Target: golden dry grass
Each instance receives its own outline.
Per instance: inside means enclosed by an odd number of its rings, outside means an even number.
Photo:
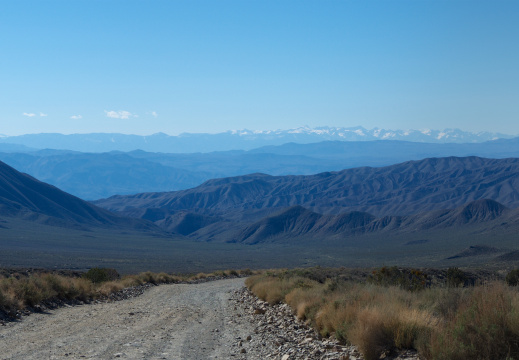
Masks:
[[[220,277],[229,277],[253,273],[247,269],[242,271],[231,270],[219,271],[209,274],[201,273],[194,275],[173,275],[162,272],[158,273],[146,272],[135,275],[129,275],[117,280],[94,283],[87,278],[67,277],[49,273],[35,274],[24,277],[7,277],[0,278],[0,311],[11,312],[28,307],[32,307],[45,301],[54,299],[71,300],[80,300],[85,301],[109,295],[122,289],[137,286],[148,283],[155,284],[162,284],[213,278]]]
[[[470,288],[435,288],[412,292],[396,287],[385,287],[368,284],[345,282],[338,285],[330,282],[320,283],[303,279],[296,275],[292,277],[283,272],[250,277],[245,283],[257,296],[272,303],[284,301],[291,306],[295,315],[315,327],[322,336],[335,335],[339,340],[357,345],[367,360],[378,359],[383,351],[393,348],[406,349],[415,348],[426,359],[458,360],[467,359],[519,359],[519,294],[517,288],[497,282]]]

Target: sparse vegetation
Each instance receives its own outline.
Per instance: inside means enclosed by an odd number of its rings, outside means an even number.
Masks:
[[[0,309],[8,312],[12,312],[28,306],[32,307],[44,301],[55,298],[58,299],[70,300],[74,299],[81,300],[85,300],[95,295],[95,289],[94,285],[90,280],[83,278],[74,278],[51,274],[39,274],[26,277],[17,278],[15,277],[4,278],[0,279]]]
[[[100,268],[96,267],[91,269],[82,276],[96,284],[109,281],[114,281],[120,278],[120,276],[116,270],[111,268]]]
[[[368,279],[369,282],[377,285],[386,286],[397,286],[410,291],[422,290],[431,285],[427,278],[427,274],[417,269],[401,269],[394,266],[392,267],[383,267],[379,269],[373,270],[371,275]]]
[[[69,300],[86,301],[109,295],[125,288],[142,285],[148,283],[156,285],[186,281],[197,281],[201,279],[221,278],[252,274],[250,269],[242,271],[231,270],[219,271],[207,274],[203,273],[195,275],[174,275],[163,273],[146,272],[135,275],[129,275],[121,278],[115,269],[101,268],[92,268],[81,276],[72,277],[49,273],[40,273],[28,275],[15,274],[10,276],[0,276],[0,311],[13,315],[16,311],[29,307],[33,307],[46,301],[59,300]]]
[[[506,277],[506,281],[509,286],[518,286],[519,284],[519,269],[514,269],[509,272]]]
[[[456,267],[450,267],[447,271],[446,275],[447,281],[447,285],[450,287],[462,287],[469,284],[469,280],[467,276],[463,271]]]
[[[322,336],[333,335],[343,342],[357,345],[367,360],[378,359],[381,353],[386,350],[415,348],[426,359],[458,360],[465,359],[519,359],[519,294],[516,288],[507,287],[503,282],[494,281],[475,286],[462,286],[469,283],[467,274],[458,269],[450,269],[442,273],[443,282],[433,282],[426,272],[412,269],[382,268],[374,271],[366,281],[348,281],[344,276],[317,280],[305,275],[313,270],[270,271],[248,278],[246,284],[256,295],[270,303],[284,301],[290,305],[296,316],[316,328]]]

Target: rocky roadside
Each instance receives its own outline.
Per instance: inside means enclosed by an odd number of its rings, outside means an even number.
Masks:
[[[352,346],[344,346],[334,339],[321,339],[318,333],[296,318],[287,304],[280,304],[272,306],[256,297],[244,286],[227,293],[226,297],[228,301],[224,311],[225,319],[222,328],[218,327],[212,330],[214,337],[220,339],[214,345],[222,349],[218,356],[213,358],[248,359],[264,359],[287,360],[306,359],[333,360],[360,360],[364,359],[356,347]],[[124,289],[107,297],[87,302],[92,304],[106,302],[110,302],[137,297],[155,285],[147,284],[140,286]],[[81,305],[86,302],[55,300],[47,302],[36,307],[26,309],[16,314],[16,319],[34,312],[41,312],[60,307],[70,307],[74,305]],[[385,354],[380,358],[398,360],[419,360],[417,353],[412,351]],[[206,282],[217,278],[192,281],[196,283]]]
[[[21,319],[24,316],[28,316],[34,313],[39,313],[44,312],[62,307],[68,307],[87,304],[94,304],[104,302],[118,301],[135,297],[142,295],[145,291],[155,285],[149,284],[144,284],[137,286],[123,289],[107,296],[101,296],[95,299],[82,300],[76,299],[69,300],[65,299],[52,299],[43,301],[43,302],[32,307],[28,306],[21,310],[7,311],[0,310],[0,326],[4,325],[9,322]]]
[[[363,357],[355,346],[344,346],[334,339],[321,339],[317,332],[295,317],[287,304],[278,304],[272,306],[256,297],[247,288],[242,288],[233,292],[229,300],[236,313],[236,322],[246,321],[252,324],[254,328],[254,333],[243,338],[237,337],[232,345],[233,359],[250,359],[311,360],[315,359],[324,360],[363,360]],[[420,360],[416,351],[409,350],[382,354],[380,359],[395,360]]]

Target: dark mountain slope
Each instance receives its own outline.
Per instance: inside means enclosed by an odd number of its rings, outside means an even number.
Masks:
[[[362,212],[355,211],[347,213],[329,217],[327,220],[326,226],[324,228],[325,231],[330,234],[341,233],[347,233],[352,232],[359,231],[359,229],[363,229],[375,220],[374,216],[368,213]]]
[[[173,215],[168,216],[164,219],[157,222],[157,225],[171,232],[183,235],[188,235],[200,229],[212,224],[221,222],[221,218],[186,212],[180,212]]]
[[[266,241],[270,238],[289,234],[292,237],[303,235],[318,230],[315,228],[320,228],[319,223],[323,216],[319,214],[310,211],[300,206],[294,206],[278,214],[266,218],[245,228],[237,237],[234,241],[250,244],[254,244]]]
[[[457,224],[477,223],[480,222],[493,220],[499,217],[508,210],[505,206],[495,201],[487,199],[481,199],[468,204],[456,211],[454,216],[456,225]]]
[[[299,242],[303,238],[307,241],[320,241],[340,237],[356,237],[360,239],[363,235],[377,235],[383,237],[389,234],[403,237],[430,230],[439,231],[449,231],[453,229],[467,233],[476,231],[480,233],[491,233],[496,230],[508,232],[519,230],[519,210],[511,210],[494,201],[488,200],[479,200],[452,210],[438,210],[407,216],[385,216],[378,219],[368,213],[354,212],[337,215],[321,215],[299,206],[294,206],[274,215],[267,217],[249,225],[242,225],[241,230],[237,229],[232,232],[226,232],[224,236],[220,236],[220,240],[250,244],[255,244],[268,242],[291,241]],[[219,233],[213,233],[211,240],[218,238]]]
[[[296,238],[309,235],[314,237],[324,239],[339,234],[344,234],[351,235],[356,233],[360,234],[366,232],[365,227],[376,219],[372,215],[365,213],[357,212],[353,212],[337,215],[322,215],[311,211],[299,206],[293,206],[279,213],[265,218],[248,226],[232,237],[232,242],[238,242],[250,244],[262,243],[270,240],[274,241],[280,238]]]
[[[113,211],[125,212],[148,208],[162,208],[170,212],[183,210],[205,214],[215,214],[231,218],[244,216],[262,210],[255,219],[288,207],[298,205],[322,214],[335,214],[356,211],[367,212],[377,217],[400,215],[406,215],[438,209],[451,209],[479,199],[491,199],[511,208],[519,206],[519,159],[487,159],[475,157],[448,157],[412,161],[380,168],[365,167],[305,176],[271,176],[260,174],[210,180],[193,189],[163,193],[147,193],[130,196],[116,196],[93,203]]]
[[[499,249],[493,247],[487,246],[478,245],[474,245],[453,256],[446,258],[449,259],[454,259],[468,257],[478,256],[482,256],[491,254],[495,254],[503,251]]]
[[[0,161],[0,216],[17,217],[33,220],[40,220],[50,225],[55,224],[60,226],[76,224],[91,226],[140,228],[157,229],[153,224],[142,220],[123,218],[64,192],[52,186],[37,180],[28,175],[19,172]]]

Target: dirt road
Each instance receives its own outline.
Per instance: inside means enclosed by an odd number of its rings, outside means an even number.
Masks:
[[[232,354],[231,344],[239,337],[245,337],[253,333],[253,327],[248,321],[237,321],[232,305],[228,300],[232,291],[243,286],[243,279],[231,279],[198,284],[185,285],[181,284],[156,286],[150,289],[141,296],[117,302],[78,306],[54,310],[46,314],[34,314],[17,323],[10,323],[0,328],[0,359],[112,359],[223,359],[238,358],[239,354]]]

